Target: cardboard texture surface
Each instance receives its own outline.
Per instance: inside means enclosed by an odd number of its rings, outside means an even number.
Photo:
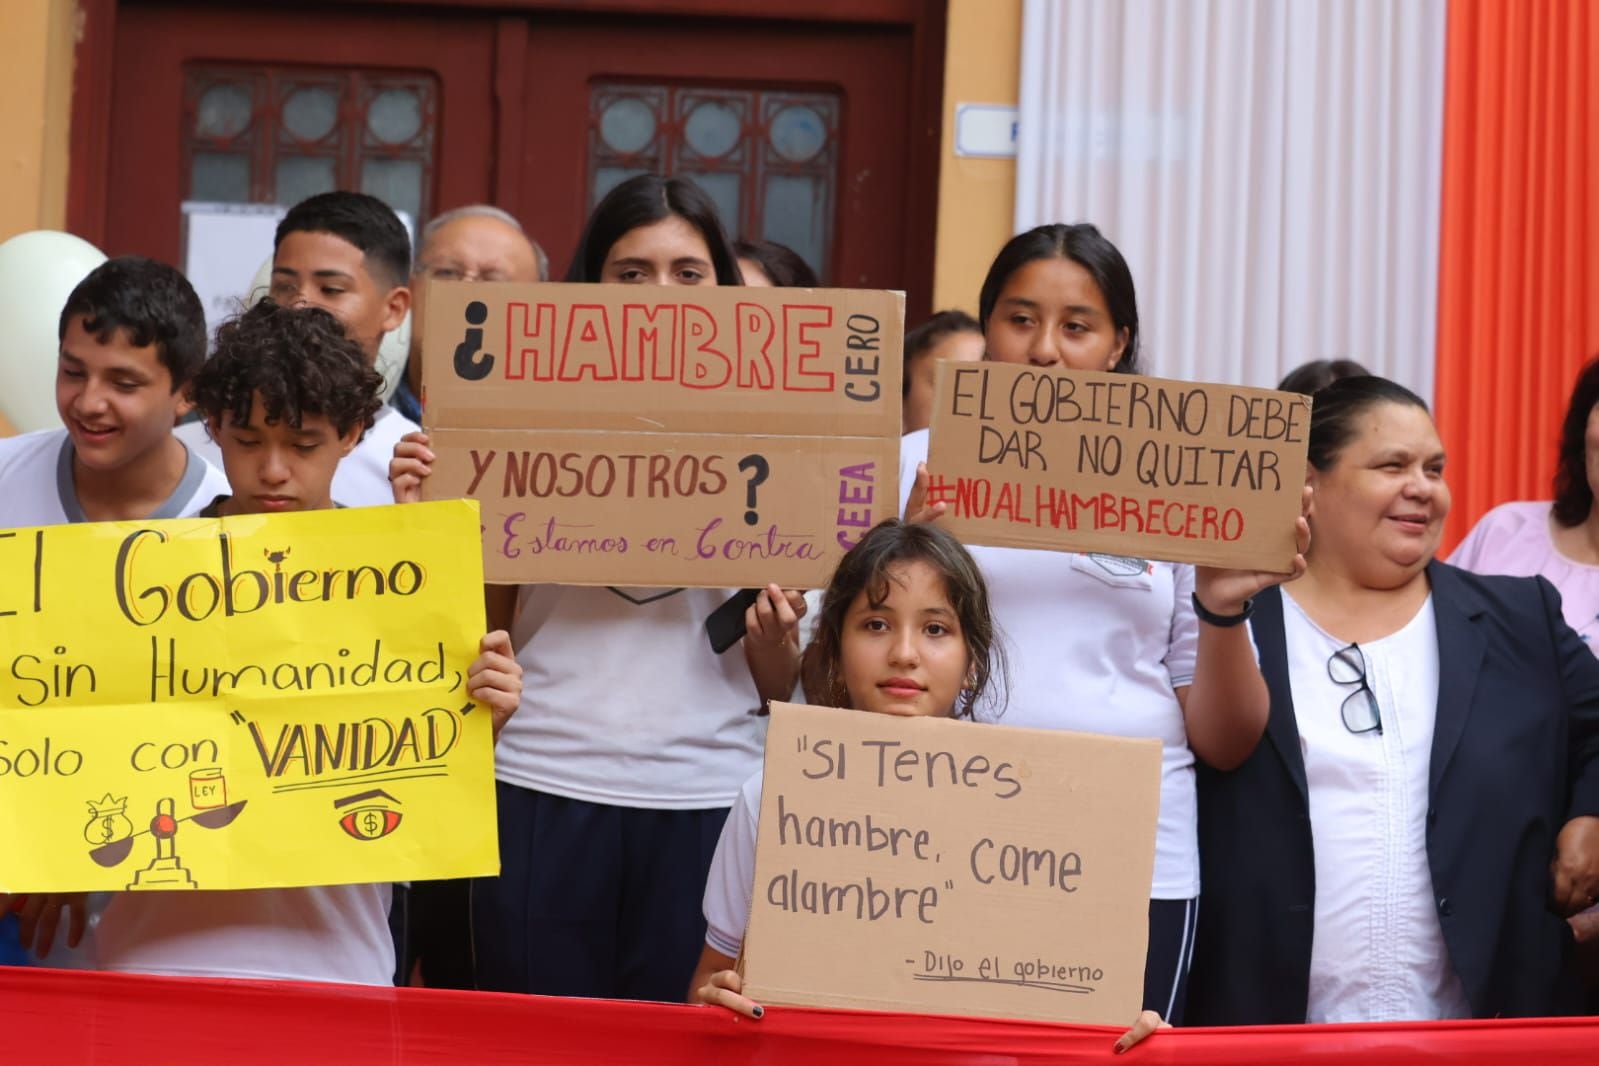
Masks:
[[[1286,573],[1296,552],[1294,530],[1304,482],[1311,399],[1299,394],[1124,375],[993,363],[940,364],[936,368],[936,396],[929,443],[929,503],[946,502],[950,509],[941,521],[967,543],[1089,552]]]
[[[758,1001],[1129,1025],[1141,1006],[1161,761],[1160,742],[773,703],[768,735],[752,909],[744,946],[746,993]]]
[[[498,872],[491,714],[474,706],[464,683],[484,628],[475,504],[458,502],[225,518],[79,524],[0,533],[0,891],[240,889],[481,875]]]
[[[429,289],[424,344],[424,417],[438,460],[423,489],[429,499],[469,496],[482,503],[485,570],[488,581],[719,587],[779,583],[799,587],[822,585],[840,556],[871,525],[896,513],[903,335],[903,295],[878,291],[436,283]]]

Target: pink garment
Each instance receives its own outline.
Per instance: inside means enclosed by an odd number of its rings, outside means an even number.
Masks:
[[[1452,564],[1478,573],[1520,576],[1542,575],[1561,593],[1564,618],[1599,655],[1599,567],[1571,561],[1558,551],[1551,537],[1551,503],[1546,501],[1506,503],[1492,510],[1481,519],[1448,560]]]

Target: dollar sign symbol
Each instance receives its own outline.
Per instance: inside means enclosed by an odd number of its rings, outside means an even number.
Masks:
[[[105,816],[101,822],[101,827],[103,842],[110,842],[115,834],[114,821],[111,816]]]
[[[372,812],[368,812],[365,817],[365,828],[368,834],[372,836],[376,836],[380,827],[380,823],[377,815]]]

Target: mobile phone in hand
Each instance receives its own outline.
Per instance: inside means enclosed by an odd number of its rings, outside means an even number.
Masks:
[[[736,593],[712,612],[706,619],[705,626],[707,637],[714,652],[720,656],[740,641],[746,634],[745,618],[748,608],[754,604],[760,593],[761,589],[743,589]]]

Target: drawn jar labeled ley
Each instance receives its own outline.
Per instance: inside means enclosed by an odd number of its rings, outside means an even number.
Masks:
[[[218,808],[226,805],[226,785],[223,770],[218,766],[191,771],[189,775],[189,783],[192,806],[198,810],[202,810]]]

